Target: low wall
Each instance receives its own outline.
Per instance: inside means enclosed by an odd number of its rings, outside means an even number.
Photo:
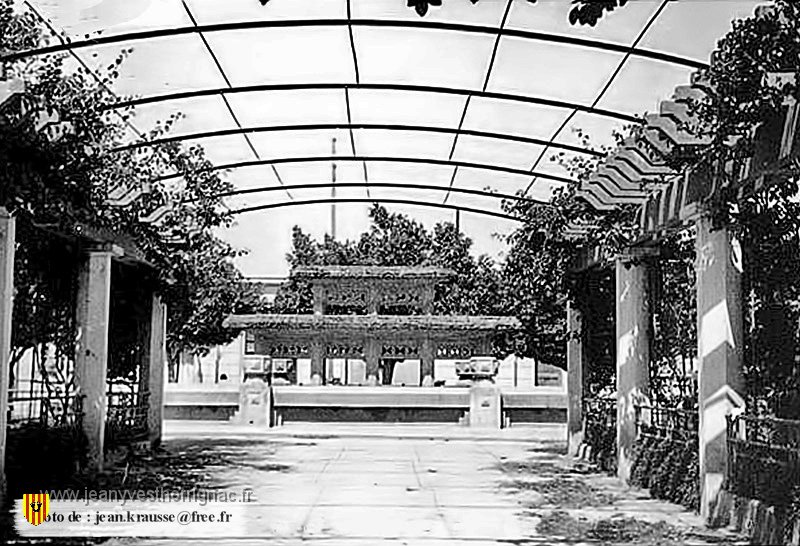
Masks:
[[[198,384],[196,385],[176,387],[167,385],[164,396],[164,419],[173,420],[213,420],[228,421],[239,408],[239,388],[216,388],[212,389],[207,385]]]
[[[273,386],[273,418],[276,424],[289,421],[400,422],[445,422],[456,423],[463,419],[469,410],[469,389],[462,387],[428,387],[298,386]],[[164,411],[165,419],[192,420],[229,420],[239,408],[239,390],[230,388],[212,388],[200,384],[191,386],[169,387],[165,390]],[[563,389],[550,387],[536,387],[525,391],[511,390],[502,393],[503,409],[507,424],[539,422],[564,422],[566,418],[566,394]]]

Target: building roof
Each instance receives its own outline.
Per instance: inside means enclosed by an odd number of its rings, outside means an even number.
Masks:
[[[453,276],[454,272],[448,269],[432,267],[380,266],[306,266],[293,269],[291,275],[297,278],[310,279],[445,279]]]
[[[251,315],[231,315],[224,322],[225,327],[234,328],[292,332],[313,331],[409,331],[507,331],[519,329],[521,323],[514,317],[483,316],[421,315],[308,315],[286,314],[255,314]]]

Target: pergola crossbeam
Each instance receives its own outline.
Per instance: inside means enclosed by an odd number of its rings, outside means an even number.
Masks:
[[[542,97],[510,93],[485,91],[441,86],[383,83],[302,83],[280,84],[264,84],[192,90],[161,94],[123,100],[108,106],[109,109],[114,109],[195,98],[240,93],[321,90],[364,90],[410,92],[445,94],[460,96],[472,96],[483,99],[507,101],[538,105],[564,109],[574,109],[584,113],[618,120],[630,123],[642,123],[643,121],[639,116],[578,103]]]
[[[510,214],[454,205],[438,202],[430,202],[407,199],[359,198],[330,198],[307,200],[297,200],[274,203],[232,210],[231,214],[242,214],[261,211],[288,207],[338,203],[364,203],[373,204],[378,203],[427,207],[453,210],[480,215],[489,216],[517,222],[524,222],[524,219]]]
[[[291,157],[251,161],[234,162],[196,170],[195,173],[237,169],[265,165],[273,165],[297,163],[324,162],[374,162],[420,164],[447,166],[457,165],[463,168],[468,168],[529,177],[531,173],[526,169],[520,169],[499,165],[478,163],[463,161],[428,158],[396,157],[388,156],[358,156],[325,156]],[[569,178],[547,173],[535,173],[538,177],[566,184],[576,184],[577,182]],[[170,175],[160,176],[153,181],[162,181],[180,178],[185,173],[175,173]]]
[[[420,191],[432,191],[451,192],[505,200],[523,201],[531,203],[544,204],[548,202],[524,196],[493,192],[489,191],[458,187],[439,186],[427,184],[412,184],[397,182],[334,182],[307,183],[278,186],[264,186],[230,191],[217,194],[211,197],[228,197],[253,194],[266,193],[283,190],[297,190],[330,188],[334,185],[338,188],[387,188]]]
[[[524,40],[546,42],[623,54],[630,52],[634,56],[696,69],[707,68],[707,63],[677,55],[640,48],[632,49],[627,45],[586,38],[534,31],[515,29],[499,29],[493,26],[431,21],[407,21],[372,19],[311,19],[303,20],[243,21],[151,30],[100,36],[0,55],[0,62],[9,62],[42,55],[65,52],[97,46],[135,42],[202,33],[214,33],[230,31],[269,29],[317,28],[322,27],[397,28],[448,31],[466,34],[489,35],[497,35],[499,31],[502,36]]]
[[[455,128],[447,127],[394,124],[359,123],[330,123],[326,124],[314,124],[280,125],[227,129],[185,134],[126,144],[113,149],[113,151],[121,151],[189,140],[193,140],[232,135],[290,131],[337,130],[347,130],[351,129],[425,132],[443,134],[459,134],[475,137],[537,145],[547,145],[547,140],[539,138],[474,130],[459,130]],[[585,147],[562,143],[553,143],[552,147],[583,154],[599,157],[605,157],[605,153]]]

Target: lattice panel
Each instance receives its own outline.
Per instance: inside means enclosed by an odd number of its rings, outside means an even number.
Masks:
[[[381,305],[385,307],[420,307],[423,302],[422,294],[418,291],[410,291],[404,292],[400,291],[396,292],[393,291],[388,293],[384,292],[381,296]]]
[[[274,358],[307,358],[310,354],[309,346],[307,344],[285,343],[270,343],[265,346],[266,351],[262,354],[268,355]]]
[[[357,358],[364,359],[364,348],[363,344],[344,344],[340,343],[338,344],[327,344],[325,347],[325,356],[328,358]]]
[[[365,289],[342,287],[337,289],[331,289],[329,288],[325,290],[325,301],[327,306],[336,307],[366,307],[368,299],[368,294]]]
[[[446,359],[457,359],[470,358],[473,354],[477,354],[476,348],[470,344],[462,343],[444,342],[446,343],[439,343],[437,347],[437,358]]]
[[[381,346],[381,356],[388,358],[394,357],[401,358],[407,358],[418,357],[419,353],[419,345],[414,343],[383,343]]]

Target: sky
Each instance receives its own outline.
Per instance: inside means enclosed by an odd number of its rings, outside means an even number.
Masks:
[[[569,0],[510,0],[481,0],[476,6],[467,0],[448,0],[421,19],[401,0],[349,0],[352,20],[384,23],[352,25],[352,42],[347,24],[307,25],[315,20],[347,21],[348,0],[271,0],[265,7],[255,0],[29,0],[41,15],[76,41],[94,35],[110,36],[149,30],[252,21],[297,21],[297,26],[218,30],[81,48],[75,54],[94,69],[105,66],[124,48],[134,48],[113,87],[120,96],[151,96],[186,91],[248,86],[298,84],[303,89],[236,92],[157,102],[137,107],[134,125],[143,132],[176,111],[184,114],[172,133],[187,136],[186,144],[201,144],[214,165],[280,159],[281,164],[235,168],[224,174],[238,188],[266,188],[331,181],[331,161],[298,161],[308,157],[349,156],[424,160],[397,162],[370,160],[366,167],[369,182],[426,185],[435,189],[339,187],[337,198],[411,200],[499,212],[499,199],[446,191],[450,187],[511,193],[526,189],[529,197],[546,200],[561,183],[519,172],[529,170],[563,177],[569,176],[554,157],[562,145],[580,145],[574,130],[583,128],[595,145],[612,144],[612,133],[626,124],[617,118],[517,100],[497,99],[496,94],[570,102],[632,116],[657,111],[659,101],[670,97],[675,86],[688,83],[692,68],[651,58],[527,36],[394,26],[390,22],[446,23],[537,32],[537,36],[586,38],[629,47],[639,38],[638,47],[705,62],[733,19],[750,15],[759,2],[732,0],[677,0],[659,9],[663,0],[636,0],[603,18],[595,28],[568,25]],[[219,234],[235,246],[250,250],[237,264],[247,276],[284,276],[289,270],[284,256],[290,247],[291,227],[296,224],[319,239],[330,230],[330,204],[285,206],[237,215],[233,226]],[[502,238],[514,229],[514,221],[466,212],[461,214],[461,228],[474,242],[473,252],[501,259],[507,248]],[[252,193],[227,199],[231,210],[331,197],[328,188]],[[354,239],[368,227],[367,203],[337,204],[337,237]],[[416,205],[388,205],[391,210],[407,213],[427,226],[454,219],[455,211]],[[338,161],[337,182],[365,182],[361,161]],[[252,134],[194,138],[197,133],[235,128],[260,128]],[[305,124],[345,125],[393,126],[389,129],[357,128],[298,129]],[[503,170],[425,163],[425,159],[495,166]],[[373,88],[345,90],[336,84],[372,84]],[[424,87],[437,86],[458,92],[432,93]],[[529,139],[555,142],[548,150]],[[415,88],[400,90],[385,87],[399,85]],[[419,131],[398,126],[426,127]]]

